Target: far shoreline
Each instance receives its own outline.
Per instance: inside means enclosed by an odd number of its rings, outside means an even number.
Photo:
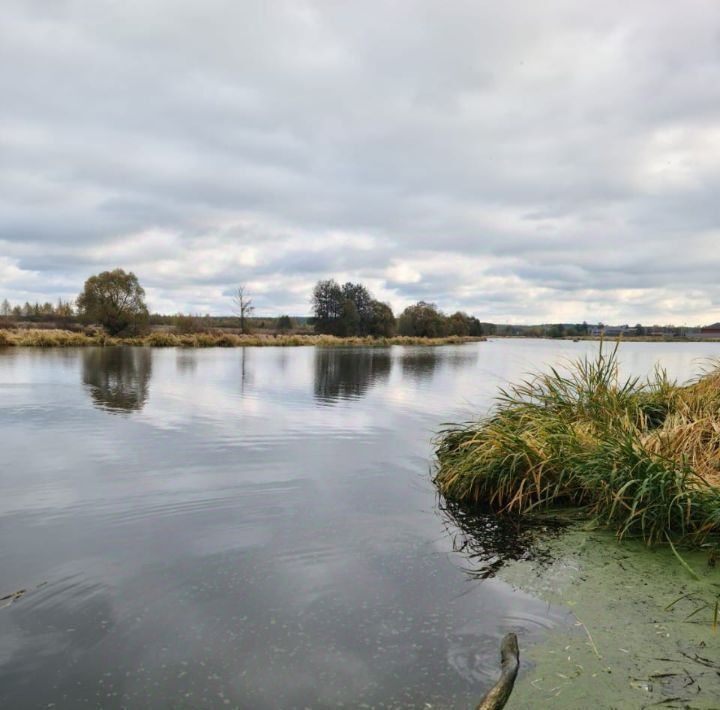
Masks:
[[[37,328],[0,329],[0,347],[112,347],[121,346],[166,348],[170,347],[193,348],[226,347],[306,347],[310,346],[333,347],[386,347],[395,345],[406,346],[439,346],[498,340],[538,340],[562,342],[663,343],[720,343],[720,338],[696,338],[685,336],[614,336],[610,337],[594,336],[564,336],[559,338],[518,335],[449,336],[435,337],[405,336],[349,336],[345,337],[323,334],[299,333],[260,333],[243,334],[223,332],[176,333],[165,330],[154,330],[146,335],[127,337],[112,336],[99,332],[91,334],[58,328],[47,329]]]
[[[720,337],[665,336],[564,336],[560,337],[542,336],[512,335],[498,335],[494,334],[487,337],[491,340],[541,340],[561,342],[598,342],[621,343],[625,342],[642,343],[707,343],[720,342]]]

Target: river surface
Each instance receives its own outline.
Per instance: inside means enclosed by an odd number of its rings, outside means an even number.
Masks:
[[[242,708],[471,707],[496,677],[499,640],[509,629],[518,631],[522,648],[542,640],[548,630],[572,623],[571,613],[478,572],[486,545],[487,559],[524,554],[521,541],[489,519],[479,519],[476,543],[464,548],[453,518],[439,507],[430,479],[433,434],[446,422],[468,419],[488,409],[497,387],[540,367],[596,349],[597,343],[498,340],[439,348],[399,347],[384,349],[257,348],[192,350],[130,348],[0,349],[0,597],[25,589],[25,594],[0,608],[0,708],[238,707]],[[620,350],[625,371],[644,375],[660,360],[672,376],[687,379],[709,358],[720,357],[720,343],[655,344],[626,343]]]

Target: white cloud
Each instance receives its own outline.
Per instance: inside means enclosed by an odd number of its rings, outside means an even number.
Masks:
[[[720,190],[720,61],[720,6],[710,0],[659,5],[651,0],[588,6],[561,0],[541,4],[412,1],[329,4],[315,1],[213,0],[202,5],[184,0],[116,3],[10,0],[4,4],[0,46],[0,296],[14,300],[72,298],[93,271],[119,266],[138,272],[154,309],[228,312],[227,292],[240,280],[252,285],[260,312],[306,313],[313,281],[324,276],[363,281],[397,309],[418,298],[472,311],[484,319],[521,322],[559,320],[717,321],[718,317],[717,195]]]

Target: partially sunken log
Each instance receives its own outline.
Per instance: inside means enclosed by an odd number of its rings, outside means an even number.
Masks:
[[[497,683],[491,688],[478,705],[477,710],[499,710],[505,706],[513,689],[519,666],[519,650],[517,637],[515,633],[508,633],[503,639],[501,646],[501,676]]]

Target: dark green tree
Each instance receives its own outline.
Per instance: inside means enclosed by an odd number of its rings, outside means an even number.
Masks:
[[[392,310],[388,304],[373,299],[372,304],[372,313],[367,334],[377,337],[391,337],[395,335],[397,328],[397,323]]]
[[[85,282],[84,289],[77,299],[77,309],[85,322],[100,324],[110,335],[134,335],[147,330],[149,316],[147,307],[144,301],[145,293],[134,273],[118,269],[92,276]]]
[[[315,330],[320,333],[337,334],[339,329],[339,324],[344,302],[342,287],[333,279],[318,281],[314,288],[312,298],[312,304],[315,326]]]
[[[473,316],[470,317],[469,331],[469,335],[475,337],[484,336],[484,331],[483,326],[479,319]]]
[[[353,332],[347,332],[347,336],[354,335],[365,335],[369,334],[369,330],[373,315],[373,299],[366,287],[359,283],[346,282],[342,287],[342,294],[345,302],[350,300],[354,305],[358,315],[357,322]],[[345,303],[343,303],[343,308],[345,308]]]
[[[343,337],[358,336],[388,337],[394,335],[396,330],[396,321],[390,306],[374,299],[366,287],[360,283],[346,282],[342,286],[332,279],[317,282],[313,292],[312,301],[315,328],[316,332],[337,335]]]
[[[336,334],[342,337],[349,337],[357,335],[360,331],[361,318],[357,306],[353,300],[346,298],[343,303],[341,314],[337,327]]]
[[[414,305],[407,307],[400,316],[398,320],[398,330],[401,335],[420,337],[443,337],[448,333],[447,318],[440,312],[435,304],[420,301]]]
[[[342,286],[332,279],[317,282],[313,292],[312,301],[315,328],[317,332],[337,335],[343,337],[361,335],[372,335],[376,313],[375,302],[370,293],[365,286],[359,283],[347,282]]]
[[[478,319],[463,312],[458,311],[447,318],[447,324],[448,334],[462,336],[472,336],[474,337],[482,335],[482,325]]]

